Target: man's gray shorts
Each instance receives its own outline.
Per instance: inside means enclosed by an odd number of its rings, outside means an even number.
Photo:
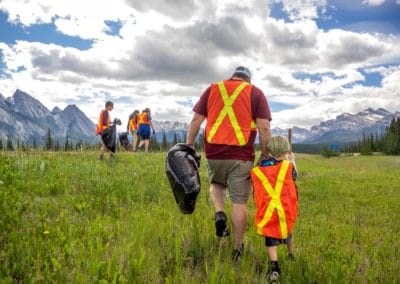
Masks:
[[[207,160],[208,175],[210,183],[215,183],[223,186],[228,187],[230,199],[232,203],[237,203],[242,204],[247,203],[248,198],[251,191],[250,182],[250,171],[253,166],[253,161],[233,160]]]

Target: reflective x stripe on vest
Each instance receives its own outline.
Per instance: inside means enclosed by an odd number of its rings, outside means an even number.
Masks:
[[[274,211],[276,209],[278,214],[281,231],[282,237],[284,239],[286,239],[288,235],[288,229],[284,210],[281,201],[280,197],[286,174],[289,166],[289,162],[284,160],[280,169],[276,183],[275,188],[273,188],[267,178],[258,167],[252,169],[253,173],[260,179],[264,188],[267,192],[271,199],[270,203],[266,211],[262,220],[256,225],[258,234],[262,234],[262,230],[263,228],[271,218]]]
[[[229,97],[225,86],[223,82],[218,82],[218,86],[220,94],[224,104],[223,108],[220,112],[215,122],[208,135],[207,140],[208,143],[212,143],[212,139],[216,133],[218,129],[226,115],[228,115],[236,136],[239,142],[239,145],[242,146],[246,144],[247,142],[242,132],[232,107],[233,104],[241,92],[248,84],[247,82],[242,82],[234,91],[230,97]],[[251,127],[254,128],[256,127],[253,120]]]

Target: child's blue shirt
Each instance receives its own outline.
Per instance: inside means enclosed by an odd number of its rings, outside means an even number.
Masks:
[[[263,167],[272,166],[277,164],[281,162],[282,161],[278,161],[274,158],[272,157],[268,157],[270,158],[262,160],[259,162],[259,166]],[[293,180],[296,180],[297,178],[297,172],[293,166],[292,175]]]

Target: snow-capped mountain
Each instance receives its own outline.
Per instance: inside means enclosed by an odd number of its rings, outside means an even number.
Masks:
[[[153,124],[156,130],[156,138],[158,142],[161,142],[163,138],[164,132],[165,134],[168,142],[172,142],[174,139],[175,134],[179,142],[184,142],[186,138],[186,134],[189,126],[187,123],[178,122],[162,121],[153,120]]]
[[[9,135],[12,139],[19,139],[30,144],[34,140],[39,144],[43,143],[46,134],[49,128],[52,136],[62,142],[68,136],[73,141],[93,142],[96,141],[95,130],[95,126],[93,122],[87,118],[85,114],[75,105],[69,105],[63,110],[56,107],[51,111],[47,109],[44,105],[30,95],[19,90],[17,90],[12,97],[5,99],[0,93],[0,138],[3,139]]]
[[[392,113],[384,109],[380,108],[376,110],[369,108],[356,114],[342,113],[344,114],[339,115],[334,119],[329,120],[322,122],[318,125],[311,127],[310,131],[312,135],[311,135],[302,142],[355,142],[362,138],[363,133],[368,134],[379,135],[385,132],[386,128],[390,125],[391,120],[395,117],[400,117],[400,112]]]
[[[356,142],[363,137],[363,133],[367,134],[379,135],[385,132],[393,117],[400,117],[400,112],[392,113],[384,109],[380,108],[376,110],[369,108],[356,114],[344,113],[333,119],[322,122],[318,125],[313,126],[309,129],[301,128],[294,126],[292,129],[292,143],[335,143]],[[163,131],[167,134],[167,139],[171,142],[175,132],[182,142],[187,132],[188,124],[175,122],[154,122],[157,133],[157,140],[161,141]],[[272,135],[280,135],[287,136],[289,130],[280,128],[272,128]]]

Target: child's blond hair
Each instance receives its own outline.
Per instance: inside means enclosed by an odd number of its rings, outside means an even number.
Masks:
[[[291,151],[289,141],[283,136],[277,135],[279,136],[273,136],[269,141],[267,144],[267,149],[269,153],[269,155],[276,159],[277,160],[281,160],[285,159],[286,155]]]

